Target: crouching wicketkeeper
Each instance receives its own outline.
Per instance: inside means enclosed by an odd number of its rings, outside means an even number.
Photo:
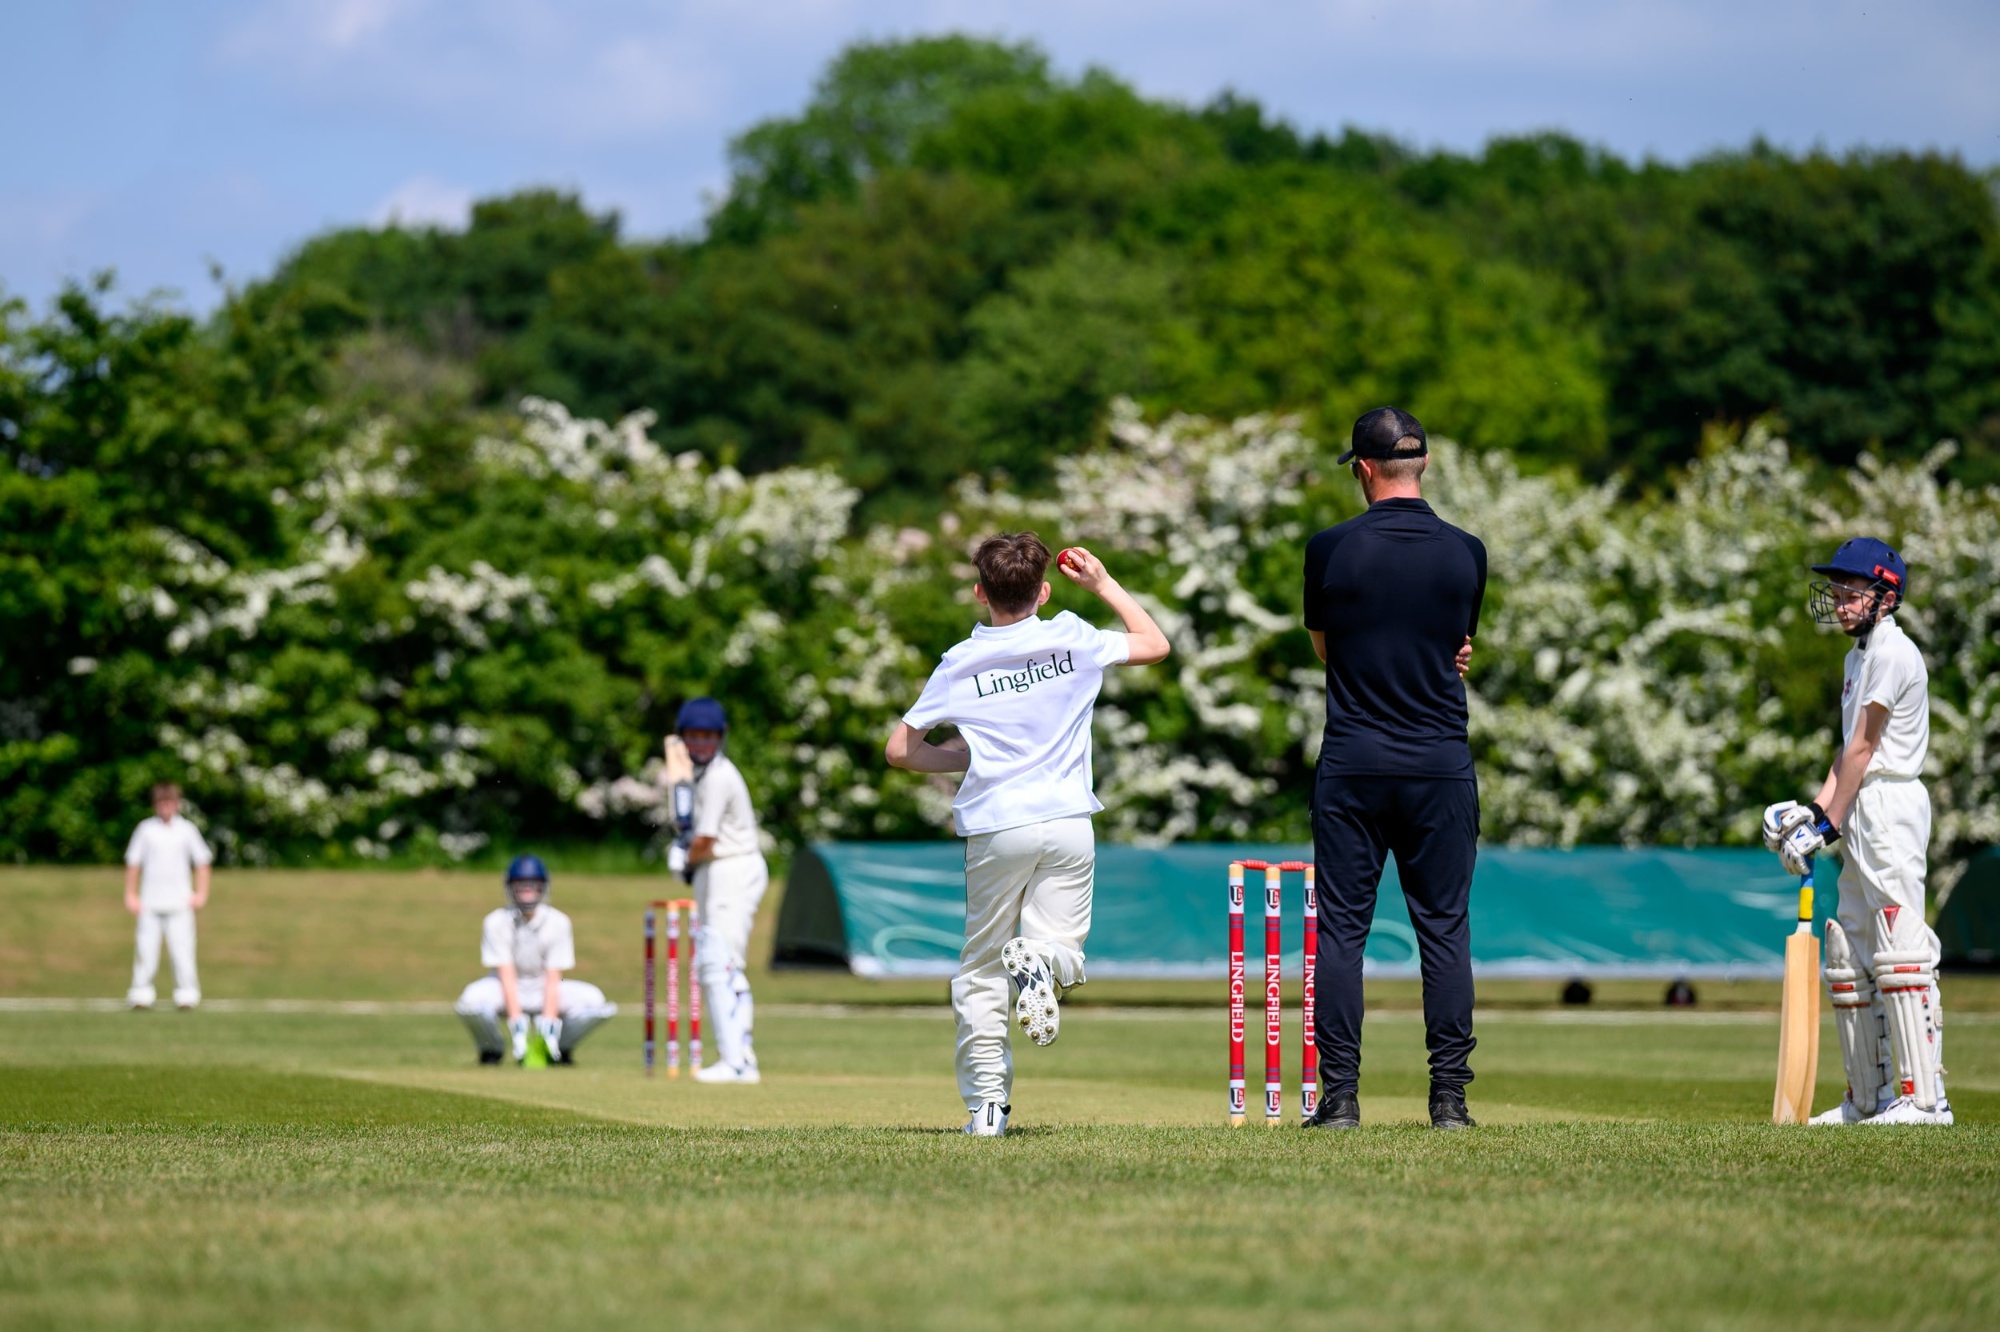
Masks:
[[[1792,873],[1803,874],[1813,854],[1832,847],[1841,855],[1838,920],[1827,920],[1824,974],[1831,997],[1848,1085],[1841,1104],[1811,1119],[1813,1124],[1952,1124],[1943,1084],[1940,993],[1936,978],[1941,943],[1925,921],[1925,885],[1932,808],[1921,777],[1928,746],[1928,677],[1923,655],[1893,619],[1907,595],[1906,566],[1896,551],[1877,539],[1862,537],[1846,541],[1827,564],[1817,565],[1811,605],[1817,623],[1841,628],[1854,642],[1846,657],[1841,703],[1842,746],[1812,803],[1779,802],[1764,811],[1764,836]]]
[[[618,1011],[597,986],[565,975],[575,964],[573,929],[569,916],[547,904],[548,874],[538,856],[521,855],[510,864],[505,884],[509,905],[488,913],[482,926],[481,961],[492,972],[466,986],[454,1009],[471,1033],[483,1064],[500,1064],[510,1051],[516,1063],[525,1059],[530,1045],[529,1017],[534,1016],[551,1061],[569,1064],[572,1052],[593,1029]]]

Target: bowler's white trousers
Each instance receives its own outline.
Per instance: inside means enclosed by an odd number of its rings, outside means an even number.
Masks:
[[[1901,907],[1912,921],[1924,922],[1928,847],[1932,824],[1931,802],[1922,781],[1917,779],[1875,776],[1865,779],[1847,815],[1836,847],[1841,857],[1838,919],[1871,976],[1875,972],[1876,918],[1884,907]],[[1922,930],[1933,969],[1941,957],[1941,942],[1927,924]],[[1932,1010],[1939,1020],[1941,1053],[1941,994],[1934,981],[1931,990]]]
[[[127,1003],[136,1006],[153,1006],[157,997],[153,982],[159,966],[161,942],[164,937],[175,977],[174,1002],[177,1006],[191,1007],[199,1003],[201,996],[196,967],[195,912],[190,906],[169,911],[141,910],[137,918],[133,975]]]
[[[746,969],[748,945],[757,912],[768,886],[768,867],[760,853],[715,858],[696,867],[692,887],[700,922],[696,939],[695,963],[719,1060],[738,1069],[755,1062],[753,1038],[754,1010]]]
[[[505,1055],[509,1048],[504,988],[498,976],[489,974],[468,984],[453,1008],[482,1052]],[[616,1005],[609,1002],[599,986],[563,976],[558,989],[559,1017],[563,1020],[562,1045],[565,1050],[574,1049],[595,1028],[617,1012]],[[540,1016],[543,1007],[544,983],[541,977],[518,978],[518,996],[525,1014]]]
[[[1013,1067],[1010,1044],[1011,981],[1001,961],[1002,948],[1012,937],[1023,936],[1040,943],[1059,988],[1084,983],[1084,947],[1090,928],[1094,879],[1094,834],[1089,816],[1079,816],[966,837],[966,941],[951,989],[956,1023],[956,1067],[959,1090],[969,1111],[988,1101],[1010,1104]]]

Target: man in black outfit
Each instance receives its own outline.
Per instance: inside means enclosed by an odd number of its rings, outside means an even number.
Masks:
[[[1472,1128],[1463,1091],[1471,1076],[1473,990],[1467,914],[1479,819],[1460,658],[1475,632],[1486,581],[1486,551],[1480,540],[1440,520],[1419,495],[1428,458],[1427,437],[1417,419],[1392,406],[1362,415],[1340,464],[1350,464],[1371,507],[1364,514],[1314,535],[1306,545],[1303,619],[1325,668],[1327,717],[1312,806],[1318,890],[1319,960],[1316,1040],[1324,1089],[1314,1125],[1339,1128],[1359,1126],[1358,1081],[1363,1000],[1362,961],[1385,855],[1393,851],[1419,945],[1430,1068],[1430,1115],[1436,1129]]]

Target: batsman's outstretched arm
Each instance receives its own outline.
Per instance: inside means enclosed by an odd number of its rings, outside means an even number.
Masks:
[[[1127,665],[1148,665],[1163,661],[1171,652],[1171,644],[1150,615],[1108,572],[1100,560],[1082,547],[1069,547],[1057,559],[1058,569],[1074,583],[1100,596],[1119,616],[1128,639]]]
[[[939,744],[931,744],[925,738],[925,733],[900,720],[893,730],[885,746],[885,758],[891,766],[920,773],[946,773],[967,771],[969,765],[969,747],[962,736],[955,736]]]

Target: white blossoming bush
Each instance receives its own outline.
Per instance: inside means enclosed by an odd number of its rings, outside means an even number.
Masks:
[[[325,474],[274,498],[294,523],[293,558],[281,567],[235,568],[182,533],[158,533],[151,576],[116,588],[122,615],[157,632],[176,682],[156,705],[159,746],[177,759],[227,853],[238,859],[498,856],[526,844],[607,840],[659,846],[668,812],[658,787],[659,742],[685,698],[712,692],[731,710],[730,751],[746,771],[773,839],[931,837],[948,831],[952,781],[886,771],[879,746],[939,655],[975,623],[968,553],[991,531],[1034,528],[1053,545],[1088,544],[1157,615],[1176,648],[1166,664],[1111,673],[1098,714],[1097,771],[1108,838],[1304,838],[1307,794],[1324,720],[1320,668],[1299,625],[1301,546],[1310,533],[1359,511],[1359,490],[1324,447],[1281,418],[1147,420],[1120,403],[1105,445],[1061,461],[1052,496],[1024,497],[988,480],[962,482],[926,526],[856,530],[856,493],[829,472],[797,468],[750,477],[656,445],[645,413],[609,425],[530,399],[517,418],[472,441],[410,440],[394,422],[371,422],[330,455]],[[1832,757],[1843,638],[1814,628],[1804,610],[1808,564],[1859,531],[1895,542],[1911,561],[1914,599],[1901,619],[1931,662],[1938,884],[1974,849],[2000,839],[2000,496],[1939,484],[1945,450],[1919,464],[1820,477],[1756,429],[1713,445],[1670,494],[1637,497],[1438,441],[1425,492],[1442,515],[1485,539],[1491,575],[1468,693],[1486,837],[1527,844],[1746,842],[1763,803],[1812,790]],[[1056,602],[1107,623],[1105,608],[1056,577]],[[118,671],[93,659],[80,680]]]
[[[920,783],[879,780],[880,717],[921,684],[921,663],[873,599],[897,564],[887,546],[846,539],[857,494],[830,473],[799,468],[750,478],[657,448],[642,414],[615,425],[573,419],[558,404],[529,400],[518,421],[444,457],[426,456],[386,423],[370,423],[332,456],[327,474],[281,499],[298,524],[297,564],[238,571],[185,539],[162,535],[162,583],[123,590],[127,611],[160,620],[180,676],[157,736],[182,765],[202,811],[233,858],[459,856],[533,842],[656,839],[667,814],[656,783],[658,746],[681,700],[709,692],[732,710],[731,752],[752,773],[772,827],[783,836],[872,836],[926,828],[937,797]]]

